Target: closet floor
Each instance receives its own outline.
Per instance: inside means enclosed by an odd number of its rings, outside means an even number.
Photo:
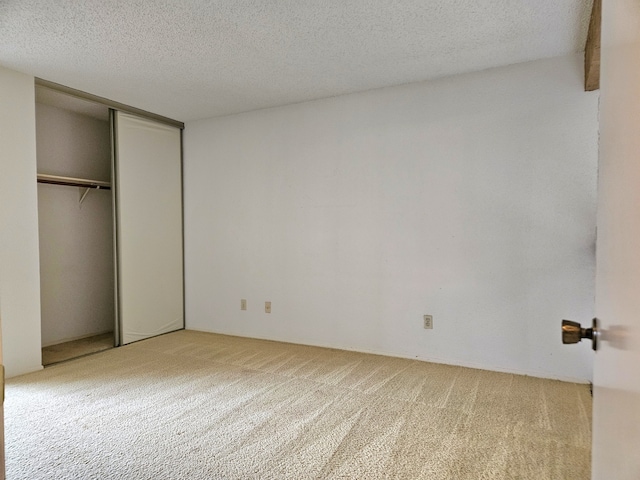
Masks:
[[[63,343],[42,348],[42,361],[44,366],[50,365],[56,363],[109,349],[114,347],[114,337],[113,333],[108,333]]]

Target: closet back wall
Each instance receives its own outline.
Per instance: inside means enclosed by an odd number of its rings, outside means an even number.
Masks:
[[[42,318],[42,345],[47,346],[82,337],[113,331],[114,323],[114,284],[112,199],[110,190],[91,190],[81,205],[79,201],[80,189],[76,187],[38,184],[38,198]],[[36,107],[36,132],[38,173],[111,181],[110,138],[109,123],[70,111],[38,103]]]

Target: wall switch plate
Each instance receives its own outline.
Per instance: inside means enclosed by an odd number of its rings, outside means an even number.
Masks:
[[[425,315],[423,316],[424,324],[424,328],[427,329],[433,329],[433,317],[430,315]]]
[[[245,299],[241,299],[241,310],[247,310],[247,300]]]
[[[271,313],[271,302],[269,301],[265,301],[265,313]]]

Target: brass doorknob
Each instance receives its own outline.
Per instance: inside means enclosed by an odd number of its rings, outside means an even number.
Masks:
[[[598,327],[598,319],[594,318],[592,321],[592,328],[582,328],[578,322],[567,320],[562,320],[562,340],[563,344],[572,344],[580,342],[584,338],[592,339],[592,347],[594,351],[598,349],[599,330]]]

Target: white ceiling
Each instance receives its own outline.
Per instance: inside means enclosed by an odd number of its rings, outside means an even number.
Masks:
[[[0,65],[182,121],[234,113],[411,82],[577,52],[584,49],[592,0],[118,0],[0,0]]]

